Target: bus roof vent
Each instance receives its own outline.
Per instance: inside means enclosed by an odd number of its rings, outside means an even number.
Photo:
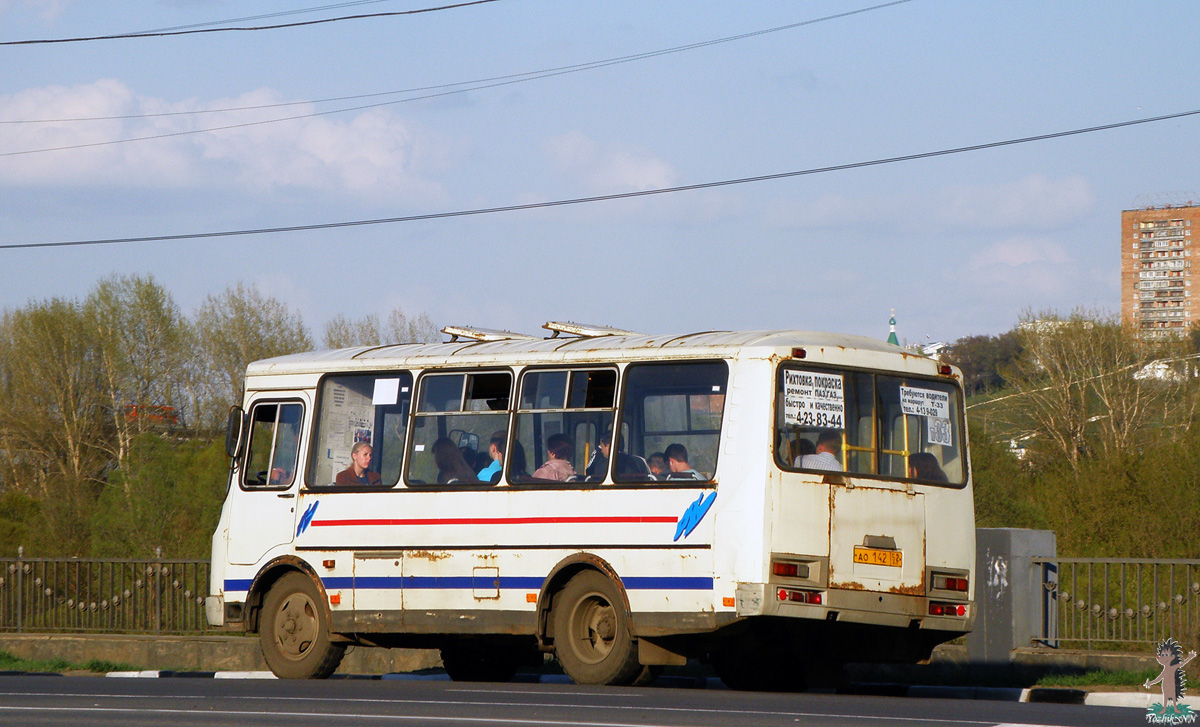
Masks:
[[[537,340],[536,337],[508,331],[458,326],[446,326],[440,332],[450,336],[453,343],[461,338],[485,342],[511,340]]]
[[[571,322],[551,322],[545,323],[543,328],[553,331],[551,338],[557,337],[561,333],[565,333],[584,337],[641,335],[635,332],[611,327],[582,324]]]

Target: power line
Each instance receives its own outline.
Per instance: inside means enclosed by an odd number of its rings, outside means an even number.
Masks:
[[[864,13],[906,3],[913,0],[895,0],[886,3],[855,10],[751,32],[662,49],[540,70],[503,75],[475,80],[397,90],[310,100],[193,111],[51,119],[0,120],[1,124],[63,123],[81,121],[106,121],[193,115],[265,109],[352,100],[464,87],[454,93],[491,88],[503,81],[522,82],[641,60],[737,41]],[[326,114],[365,109],[388,104],[376,104],[368,106],[358,106],[304,115],[285,117],[253,123],[272,123]],[[8,155],[60,150],[79,147],[58,147],[10,153]],[[422,96],[388,102],[394,104],[431,98],[435,96]],[[215,129],[200,129],[181,133],[201,133],[235,127],[219,127]],[[121,143],[149,138],[163,138],[155,136],[99,143]]]
[[[41,39],[0,42],[0,46],[36,45],[139,38],[164,37],[210,33],[241,31],[259,31],[299,27],[353,20],[412,15],[459,8],[496,2],[499,0],[472,0],[455,4],[413,10],[384,12],[343,16],[331,18],[270,25],[215,28],[205,28],[186,30],[116,34],[112,35],[50,39]]]
[[[263,19],[331,10],[390,1],[391,0],[354,0],[335,4],[299,9],[282,11],[257,15],[176,26],[137,31],[137,33],[151,33],[217,26],[229,23],[259,20]]]
[[[548,208],[643,197],[767,181],[911,161],[1047,140],[1200,115],[1199,109],[1189,111],[1052,133],[907,155],[778,173],[648,190],[503,206],[384,218],[264,228],[150,236],[53,242],[0,244],[0,249],[20,249],[189,240],[319,230],[421,221]]]

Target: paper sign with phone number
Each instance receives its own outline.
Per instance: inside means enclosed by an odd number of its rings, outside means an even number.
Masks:
[[[950,401],[949,394],[942,391],[913,387],[899,386],[902,411],[907,415],[926,417],[927,438],[929,443],[949,446],[953,446],[953,436],[951,422],[949,417]]]
[[[828,374],[804,371],[784,370],[784,418],[786,423],[804,427],[814,427],[844,430],[844,406],[843,377],[839,374]]]

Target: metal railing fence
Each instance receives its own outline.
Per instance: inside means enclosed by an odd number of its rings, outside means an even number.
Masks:
[[[1040,565],[1044,592],[1043,646],[1094,649],[1122,648],[1126,645],[1154,644],[1170,636],[1188,649],[1200,648],[1200,560],[1100,558],[1033,558],[1034,565]]]
[[[164,634],[202,633],[208,629],[204,608],[204,598],[208,591],[209,562],[200,560],[166,559],[25,558],[20,554],[15,558],[0,558],[0,632],[98,632]]]

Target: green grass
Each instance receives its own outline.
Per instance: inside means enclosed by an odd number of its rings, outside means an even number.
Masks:
[[[1157,669],[1148,669],[1135,671],[1109,671],[1093,670],[1080,674],[1052,674],[1041,677],[1037,682],[1037,686],[1084,687],[1095,686],[1133,686],[1140,687],[1147,681],[1153,680],[1161,671]]]
[[[24,659],[5,651],[0,651],[0,671],[12,671],[54,673],[69,671],[87,671],[97,673],[106,673],[112,671],[137,671],[139,667],[102,660],[93,659],[81,664],[72,663],[62,659],[40,660]]]

